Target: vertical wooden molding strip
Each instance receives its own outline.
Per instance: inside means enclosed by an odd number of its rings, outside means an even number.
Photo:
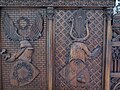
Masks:
[[[1,54],[0,56],[0,90],[2,90],[2,69],[1,58]]]
[[[106,33],[107,26],[107,22],[106,13],[106,9],[104,9],[104,17],[103,15],[104,19],[104,29],[103,33],[104,31],[103,36],[103,61],[102,65],[103,63],[102,70],[102,90],[104,90],[105,86],[104,87],[105,81],[105,76],[104,78],[105,74],[105,68],[106,54],[106,38],[107,36],[106,35],[107,31]]]
[[[48,25],[47,28],[48,26],[47,33],[47,67],[48,71],[47,69],[48,77],[47,75],[48,79],[48,90],[53,90],[53,70],[54,72],[53,68],[54,64],[53,66],[53,60],[54,62],[53,57],[53,13],[54,15],[53,7],[48,7],[47,10],[47,22],[48,20],[47,25]]]
[[[0,57],[0,90],[2,90],[2,66],[1,59],[1,55]]]
[[[1,61],[2,58],[0,54],[0,90],[2,90],[2,59]],[[1,42],[1,8],[0,10],[0,44]],[[0,50],[1,48],[1,43],[0,45]]]
[[[112,54],[111,47],[113,46],[111,46],[112,32],[111,19],[111,15],[108,15],[107,20],[107,36],[106,49],[106,59],[105,72],[105,90],[110,90],[110,63],[112,56],[111,52]]]

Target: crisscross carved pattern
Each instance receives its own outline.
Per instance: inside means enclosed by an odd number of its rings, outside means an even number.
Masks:
[[[73,42],[73,40],[71,39],[69,34],[71,26],[68,21],[74,14],[77,10],[56,10],[55,13],[55,46],[55,61],[56,79],[56,90],[85,90],[78,86],[79,87],[73,87],[75,86],[70,85],[70,82],[68,82],[61,76],[59,72],[67,65],[70,57],[70,47]],[[91,51],[98,46],[98,45],[102,47],[103,39],[103,11],[101,10],[86,10],[87,14],[87,17],[89,21],[89,26],[90,34],[89,38],[85,41],[84,42],[89,49]],[[102,75],[101,77],[102,70],[101,72],[102,58],[102,51],[101,53],[97,58],[85,61],[88,67],[90,75],[90,86],[91,86],[90,90],[95,90],[93,89],[101,90],[101,81]],[[85,36],[84,34],[83,36]],[[86,90],[88,89],[84,89]]]

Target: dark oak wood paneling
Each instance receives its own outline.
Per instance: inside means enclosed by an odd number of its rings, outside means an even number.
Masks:
[[[98,0],[85,0],[81,1],[77,0],[44,0],[44,2],[41,0],[30,0],[26,1],[26,0],[22,1],[16,0],[1,0],[0,2],[0,6],[3,7],[7,7],[11,6],[14,8],[2,8],[3,11],[7,11],[10,15],[14,22],[18,17],[19,17],[27,12],[28,12],[28,17],[31,18],[31,23],[35,15],[36,10],[40,9],[41,13],[43,11],[45,16],[44,17],[45,22],[44,25],[45,26],[44,31],[43,37],[39,40],[34,42],[31,42],[34,46],[36,50],[34,54],[34,58],[33,63],[39,68],[41,72],[39,76],[31,83],[30,84],[23,87],[15,87],[11,86],[8,78],[9,76],[11,64],[6,64],[4,60],[0,60],[0,89],[2,90],[2,86],[3,86],[5,90],[13,89],[24,90],[29,89],[34,90],[59,90],[63,89],[74,90],[79,90],[80,89],[80,85],[77,81],[77,87],[72,85],[75,83],[70,83],[62,72],[62,71],[66,71],[67,75],[69,70],[67,67],[69,63],[71,46],[74,42],[72,38],[71,38],[69,34],[71,25],[70,27],[69,19],[74,16],[75,12],[82,7],[85,11],[87,14],[87,19],[89,20],[89,24],[88,26],[90,31],[90,35],[88,39],[83,42],[91,52],[98,46],[102,47],[103,52],[101,51],[99,56],[93,59],[87,59],[85,65],[87,67],[90,78],[90,90],[99,89],[107,90],[110,88],[110,64],[109,60],[111,59],[111,46],[110,42],[111,34],[110,29],[111,31],[111,21],[107,21],[108,19],[106,18],[104,9],[106,9],[109,7],[113,7],[114,3],[113,0],[108,0],[104,1]],[[9,50],[7,51],[13,52],[19,49],[19,43],[9,42],[7,38],[6,40],[4,33],[4,29],[3,31],[1,27],[0,34],[0,44],[1,48],[5,48]],[[111,73],[112,78],[113,77],[118,77],[119,73]],[[119,46],[119,42],[112,42],[112,46]],[[85,36],[87,32],[82,31],[84,32],[79,36]],[[119,27],[116,23],[113,27]],[[81,66],[80,65],[79,62],[74,62],[79,64],[78,66]],[[111,81],[115,81],[116,80],[111,80]],[[46,14],[46,10],[47,8],[47,12]],[[20,15],[17,13],[20,13],[21,11]],[[30,12],[31,14],[30,16],[29,14]],[[46,33],[46,29],[47,27],[47,31]],[[74,35],[76,35],[75,33],[74,31]],[[34,8],[37,7],[36,9]],[[43,9],[40,8],[42,7]]]

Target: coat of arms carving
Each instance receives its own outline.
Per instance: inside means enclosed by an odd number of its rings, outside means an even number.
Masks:
[[[86,64],[86,60],[96,58],[94,57],[98,56],[101,51],[101,47],[99,46],[98,46],[91,52],[88,48],[86,44],[84,44],[84,42],[87,38],[88,40],[90,35],[89,26],[88,28],[89,23],[86,19],[86,15],[84,11],[81,9],[79,10],[78,10],[72,18],[71,17],[69,21],[71,24],[71,29],[69,34],[70,36],[73,40],[73,42],[71,46],[70,47],[70,58],[69,62],[60,72],[61,76],[63,76],[63,78],[67,80],[72,86],[77,87],[78,85],[83,89],[88,90],[90,87],[90,78],[89,69],[88,69]],[[79,34],[78,38],[77,35],[74,35],[73,31],[75,31],[76,30],[77,34]],[[86,31],[86,34],[83,38],[82,35],[84,31]]]
[[[8,13],[5,12],[4,14],[3,21],[3,27],[5,34],[10,41],[15,41],[13,42],[19,41],[20,43],[20,50],[13,54],[8,54],[4,48],[1,53],[6,61],[7,62],[12,62],[16,61],[15,64],[13,64],[10,74],[10,81],[11,85],[16,86],[23,86],[28,84],[33,81],[32,80],[36,78],[40,72],[32,63],[32,57],[34,48],[33,47],[30,43],[30,41],[34,41],[38,39],[42,36],[43,28],[43,22],[44,24],[43,18],[41,13],[39,11],[36,15],[36,17],[32,25],[30,27],[30,20],[26,17],[23,16],[18,19],[17,22],[17,27],[14,23],[9,16]]]

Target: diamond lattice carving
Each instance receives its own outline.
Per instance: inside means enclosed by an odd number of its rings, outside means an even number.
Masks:
[[[70,37],[69,33],[70,31],[71,26],[68,21],[74,14],[77,10],[56,10],[55,13],[55,46],[56,46],[55,51],[55,59],[56,81],[56,90],[85,90],[78,87],[80,86],[76,87],[73,86],[62,77],[59,72],[67,65],[70,57],[70,47],[73,41]],[[98,46],[98,45],[102,47],[103,41],[103,11],[101,10],[86,10],[87,17],[89,22],[89,26],[90,34],[89,38],[85,41],[83,42],[86,44],[90,51],[91,51]],[[90,77],[90,90],[97,89],[97,90],[101,90],[101,81],[102,75],[101,77],[102,72],[101,69],[102,71],[101,65],[102,67],[102,51],[101,54],[96,58],[91,60],[87,60],[86,63],[89,69]],[[87,32],[83,33],[84,34]]]

